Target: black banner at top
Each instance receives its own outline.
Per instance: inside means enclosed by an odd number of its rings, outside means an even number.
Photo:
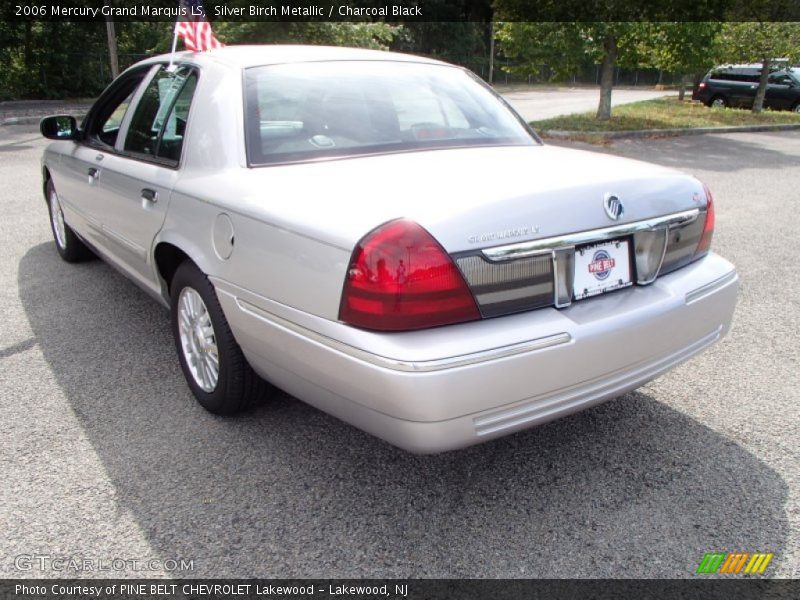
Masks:
[[[535,22],[598,22],[650,21],[657,22],[723,21],[800,21],[800,1],[796,0],[204,0],[204,17],[210,21],[276,21],[299,22],[303,21],[392,22],[526,21]],[[7,21],[99,21],[110,19],[117,21],[174,21],[181,17],[194,18],[202,15],[188,15],[176,0],[9,0],[0,11],[0,18]]]

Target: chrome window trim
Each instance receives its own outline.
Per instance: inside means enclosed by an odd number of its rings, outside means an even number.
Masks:
[[[701,209],[695,208],[689,210],[635,222],[570,234],[483,249],[481,251],[484,257],[491,262],[499,262],[529,257],[541,253],[547,253],[562,248],[627,236],[638,232],[655,230],[659,228],[668,228],[687,224],[698,218]]]

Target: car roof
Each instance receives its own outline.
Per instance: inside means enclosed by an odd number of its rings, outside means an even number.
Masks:
[[[762,67],[762,63],[750,63],[732,64],[721,64],[716,66],[711,70],[718,70],[737,69],[746,70],[753,69],[761,71]],[[776,70],[787,69],[792,67],[786,59],[772,59],[770,66],[770,70]]]
[[[232,45],[204,52],[178,52],[173,55],[166,54],[151,58],[144,62],[166,62],[171,58],[177,62],[190,57],[194,63],[214,62],[238,68],[244,68],[275,64],[327,61],[381,61],[412,62],[444,65],[448,63],[423,57],[387,51],[328,46],[286,45]]]
[[[728,70],[756,70],[760,71],[762,67],[760,64],[728,64],[726,65],[719,65],[713,69],[714,71],[721,70],[719,71]]]

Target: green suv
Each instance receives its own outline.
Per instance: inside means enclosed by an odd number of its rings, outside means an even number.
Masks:
[[[751,107],[757,91],[761,72],[761,64],[731,65],[718,67],[710,71],[696,87],[693,92],[693,99],[701,101],[708,106],[723,107]],[[800,67],[788,67],[774,70],[770,73],[764,103],[765,108],[800,112]]]

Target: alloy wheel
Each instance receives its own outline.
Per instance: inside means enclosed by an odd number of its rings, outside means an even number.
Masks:
[[[196,384],[205,392],[210,393],[215,390],[219,376],[219,356],[213,324],[208,310],[199,293],[191,287],[185,287],[180,294],[178,302],[178,325],[181,346],[184,358]]]
[[[58,196],[54,190],[50,193],[50,200],[49,204],[51,220],[56,242],[59,247],[63,250],[66,248],[66,228],[63,213]]]

